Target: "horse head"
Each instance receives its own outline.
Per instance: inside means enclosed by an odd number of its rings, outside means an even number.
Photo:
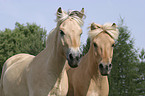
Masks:
[[[60,39],[59,39],[62,46],[63,52],[64,53],[66,54],[63,54],[68,61],[68,63],[70,66],[70,67],[74,68],[78,66],[78,64],[80,57],[81,52],[80,49],[80,39],[82,32],[81,26],[83,25],[83,20],[82,20],[84,16],[84,9],[83,7],[81,11],[71,11],[67,12],[63,11],[60,7],[57,11],[57,22],[59,23],[57,23],[59,34]]]
[[[117,39],[119,34],[119,32],[117,28],[116,29],[116,25],[115,23],[111,24],[110,23],[102,25],[97,24],[93,23],[91,25],[91,31],[89,33],[89,38],[90,36],[92,43],[91,41],[91,46],[93,46],[93,49],[94,57],[98,59],[96,59],[97,63],[97,68],[99,68],[101,75],[105,76],[109,74],[110,74],[110,72],[112,68],[112,64],[111,61],[112,63],[113,52],[113,48],[115,44],[115,39]]]

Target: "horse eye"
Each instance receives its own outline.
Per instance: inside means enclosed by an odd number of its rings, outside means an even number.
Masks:
[[[60,29],[60,35],[62,36],[66,34],[61,30]]]
[[[94,47],[98,48],[97,47],[97,44],[95,43],[93,43]]]
[[[116,46],[114,45],[116,44],[112,44],[112,47]]]

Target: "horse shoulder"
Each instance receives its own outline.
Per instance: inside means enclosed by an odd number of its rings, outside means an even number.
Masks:
[[[87,92],[87,96],[100,96],[99,93],[100,89],[98,89],[98,86],[97,86],[95,81],[92,79],[90,81],[89,87]]]
[[[68,79],[65,67],[64,69],[57,80],[53,88],[50,92],[49,95],[52,96],[50,95],[55,96],[66,96],[68,89]]]
[[[101,78],[95,80],[93,79],[92,78],[88,89],[87,96],[101,96],[99,95],[104,96],[108,96],[109,91],[109,87],[108,80],[107,76],[103,77],[99,77]]]

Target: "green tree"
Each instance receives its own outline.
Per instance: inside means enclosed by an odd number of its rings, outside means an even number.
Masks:
[[[141,62],[144,62],[145,58],[145,50],[143,49],[142,49],[140,54],[139,57],[141,60]]]
[[[4,31],[0,31],[0,72],[1,74],[1,70],[4,63],[8,58],[16,54],[21,53],[26,53],[34,55],[36,55],[41,51],[44,49],[46,40],[46,30],[35,24],[34,23],[32,24],[27,23],[26,26],[23,24],[21,24],[17,22],[15,24],[15,29],[11,30],[12,29],[7,29],[7,27]]]
[[[138,66],[137,71],[138,75],[136,81],[136,89],[138,93],[140,96],[144,96],[145,94],[145,53],[144,49],[142,49],[140,54],[139,55],[139,59],[141,60],[137,66]]]
[[[84,56],[88,51],[90,47],[90,40],[91,39],[87,38],[87,43],[86,44],[82,46],[81,51],[82,49],[82,53],[81,56]]]
[[[128,31],[128,27],[123,25],[123,20],[122,18],[119,26],[119,28],[118,26],[120,34],[118,40],[116,42],[116,47],[114,49],[113,59],[112,61],[113,67],[111,71],[111,75],[109,76],[110,90],[110,96],[136,96],[137,94],[136,89],[136,85],[135,81],[137,78],[137,70],[138,58],[137,51],[134,47],[134,40],[130,37],[131,35],[129,29]]]

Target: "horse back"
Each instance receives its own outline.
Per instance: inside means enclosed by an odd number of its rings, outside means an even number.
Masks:
[[[13,64],[14,64],[20,60],[27,56],[29,56],[29,54],[20,53],[22,54],[18,54],[11,57],[7,59],[3,66],[2,73],[3,74],[0,76],[4,76],[3,75],[7,69],[8,68]]]

